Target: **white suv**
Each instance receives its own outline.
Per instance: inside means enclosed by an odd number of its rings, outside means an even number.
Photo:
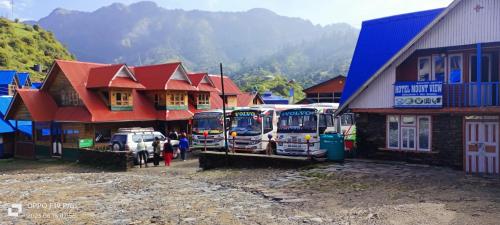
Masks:
[[[152,144],[156,137],[158,137],[160,141],[162,150],[163,150],[163,145],[166,141],[166,137],[160,132],[156,131],[152,128],[120,128],[117,133],[112,136],[110,143],[110,147],[112,151],[132,151],[134,155],[134,161],[137,165],[138,161],[137,150],[137,145],[140,139],[142,138],[147,148],[148,154],[148,159],[152,159],[154,151]],[[179,141],[177,140],[170,140],[175,150],[178,147]],[[178,157],[177,156],[174,150],[174,158]]]

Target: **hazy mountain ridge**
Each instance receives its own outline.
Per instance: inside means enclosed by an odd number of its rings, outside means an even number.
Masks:
[[[285,77],[293,78],[298,74],[310,71],[330,71],[342,74],[346,69],[331,69],[335,68],[344,68],[344,64],[351,58],[357,36],[358,30],[346,24],[335,24],[324,26],[315,25],[306,20],[281,16],[267,9],[254,9],[244,12],[211,12],[195,10],[164,9],[151,2],[141,2],[129,5],[117,3],[99,9],[93,12],[84,12],[61,9],[56,9],[48,16],[37,21],[41,26],[53,32],[58,39],[80,60],[84,60],[109,63],[124,62],[132,65],[158,63],[174,60],[183,60],[189,69],[216,72],[218,63],[223,62],[231,74],[250,73],[252,68],[272,69],[269,64],[280,64],[274,72],[280,73]],[[307,68],[322,67],[318,69],[298,70],[286,62],[291,54],[297,56],[293,61],[304,59]],[[328,46],[320,46],[328,42]]]

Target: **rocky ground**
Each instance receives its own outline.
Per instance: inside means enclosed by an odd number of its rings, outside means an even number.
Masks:
[[[325,164],[297,170],[273,170],[269,169],[241,170],[224,169],[199,172],[195,159],[184,162],[175,162],[172,167],[138,168],[128,172],[104,172],[74,164],[56,162],[0,161],[0,224],[498,224],[500,220],[500,182],[499,178],[466,176],[461,172],[446,168],[366,161],[351,161],[344,164]],[[7,209],[13,203],[23,204],[23,212],[17,217],[7,216]]]

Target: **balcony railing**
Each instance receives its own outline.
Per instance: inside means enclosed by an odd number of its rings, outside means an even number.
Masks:
[[[449,84],[443,84],[443,107],[489,107],[500,106],[500,82],[480,82],[478,83],[471,83]]]

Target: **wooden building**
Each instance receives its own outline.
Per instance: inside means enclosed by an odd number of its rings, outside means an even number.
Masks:
[[[345,83],[346,77],[342,75],[338,75],[338,76],[305,89],[302,91],[306,94],[306,98],[301,100],[296,104],[326,103],[339,103],[341,98]]]
[[[447,8],[413,13],[366,21],[363,25],[347,79],[340,110],[356,112],[358,147],[364,156],[458,167],[469,173],[499,174],[500,168],[499,148],[500,132],[500,71],[500,0],[455,0]]]
[[[16,140],[16,156],[27,158],[54,157],[60,157],[70,160],[76,159],[78,153],[77,149],[89,143],[93,145],[107,145],[112,134],[120,128],[129,127],[153,127],[163,132],[176,130],[189,132],[190,121],[195,112],[202,110],[222,108],[222,102],[216,84],[217,80],[205,74],[189,74],[180,62],[146,66],[130,67],[124,64],[111,65],[74,61],[56,60],[48,74],[40,89],[19,89],[6,115],[7,119],[30,120],[34,121],[33,128],[33,140]],[[242,94],[236,86],[229,93]]]

